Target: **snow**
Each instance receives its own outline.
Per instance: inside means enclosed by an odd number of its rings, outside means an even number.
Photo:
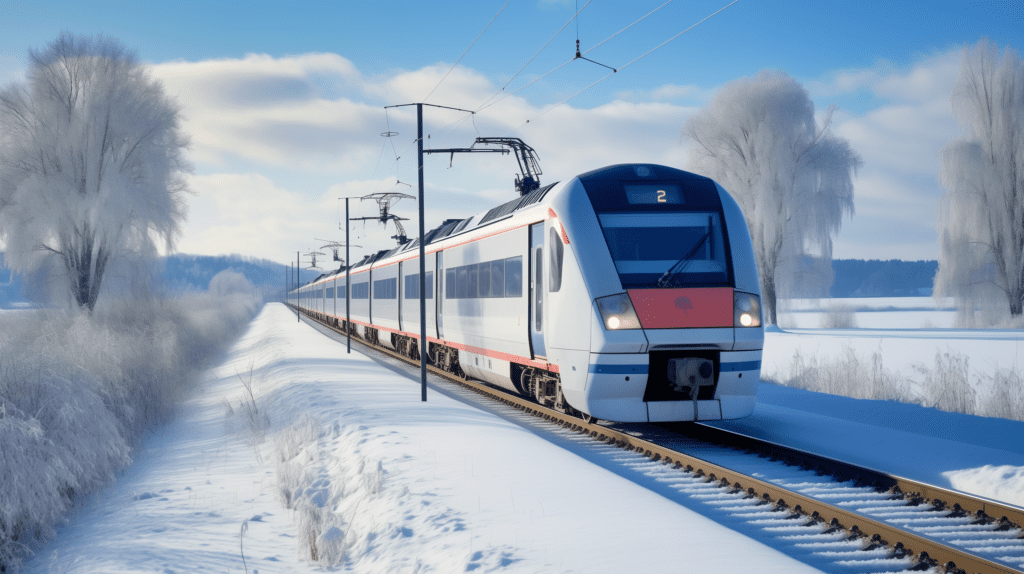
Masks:
[[[55,540],[24,566],[27,572],[305,572],[336,564],[339,570],[357,572],[586,572],[667,571],[685,567],[697,571],[818,571],[795,558],[767,532],[725,517],[685,492],[694,487],[661,464],[535,421],[506,407],[486,405],[466,393],[430,387],[428,402],[421,402],[417,370],[380,363],[327,337],[278,304],[269,304],[221,364],[208,372],[201,392],[183,406],[174,422],[157,429],[116,484],[82,503]],[[891,401],[858,400],[763,383],[753,417],[716,424],[786,444],[1024,506],[1024,423],[947,412]],[[961,332],[935,330],[923,342],[902,331],[829,332],[809,329],[769,333],[766,339],[765,371],[775,370],[793,348],[809,353],[834,338],[884,351],[894,367],[932,356],[933,344],[969,346],[975,342]],[[1018,344],[1016,332],[1005,332],[969,351],[1009,366],[1005,353]],[[245,381],[250,381],[254,400],[248,408]],[[321,564],[309,561],[313,545]]]
[[[942,487],[954,489],[1024,507],[1024,422],[951,413],[890,401],[858,400],[763,383],[759,389],[758,402],[752,417],[713,424],[721,427]]]
[[[888,472],[1024,507],[1024,423],[995,417],[972,416],[888,400],[859,400],[762,383],[753,417],[721,425]],[[928,388],[929,379],[921,373],[936,368],[936,354],[964,357],[970,387],[980,411],[989,402],[997,400],[994,374],[1024,371],[1024,333],[1017,329],[953,329],[954,312],[951,299],[937,303],[930,297],[785,301],[783,327],[766,333],[761,377],[784,382],[792,378],[794,353],[822,361],[839,360],[849,351],[866,363],[876,353],[883,368],[903,378],[907,393],[926,403],[942,389]],[[839,303],[851,309],[858,329],[815,329],[826,309]],[[871,392],[866,382],[853,380],[848,396]],[[1021,417],[1024,405],[1015,404]]]
[[[324,528],[314,537],[319,550],[345,555],[344,570],[359,572],[588,572],[665,571],[685,563],[699,570],[817,572],[813,568],[669,499],[615,471],[591,461],[643,457],[611,448],[601,458],[588,451],[598,447],[517,423],[504,408],[492,413],[432,389],[422,404],[417,382],[333,341],[302,322],[278,303],[267,305],[221,366],[210,371],[202,392],[183,406],[177,420],[157,430],[116,484],[82,504],[52,543],[24,565],[27,572],[243,572],[312,571],[321,567],[309,562],[310,534],[300,526],[318,523]],[[242,384],[251,366],[256,406],[272,420],[265,443],[258,444],[240,416],[247,393]],[[292,493],[292,511],[284,507],[278,485],[292,481],[302,486]]]

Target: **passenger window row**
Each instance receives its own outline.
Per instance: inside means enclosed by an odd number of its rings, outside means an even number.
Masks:
[[[397,278],[392,278],[390,279],[383,279],[374,281],[373,290],[373,299],[397,299]]]
[[[508,258],[450,268],[445,271],[445,298],[450,299],[509,298],[522,296],[522,256]],[[373,291],[373,299],[397,299],[397,278],[374,280]],[[419,299],[419,274],[405,275],[405,299]],[[370,299],[369,281],[352,284],[351,297],[354,299]],[[433,272],[426,272],[426,299],[433,299]],[[344,297],[345,286],[337,286],[338,298]]]
[[[353,299],[369,299],[369,283],[367,282],[352,284],[352,295],[351,295]]]
[[[405,284],[404,299],[419,299],[419,273],[406,275],[405,280]],[[433,288],[434,272],[425,272],[425,299],[433,299]]]
[[[522,256],[515,257],[468,265],[447,269],[445,273],[445,298],[450,299],[499,298],[522,297]]]

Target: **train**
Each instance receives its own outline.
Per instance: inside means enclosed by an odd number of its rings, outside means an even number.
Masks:
[[[737,202],[715,180],[675,168],[653,164],[621,164],[595,169],[566,181],[539,187],[513,200],[466,219],[450,220],[424,234],[427,359],[435,367],[496,386],[589,421],[640,422],[703,421],[742,418],[754,411],[764,337],[758,273],[747,223]],[[416,239],[326,274],[289,293],[288,303],[321,321],[412,358],[419,358],[420,326],[419,244]]]

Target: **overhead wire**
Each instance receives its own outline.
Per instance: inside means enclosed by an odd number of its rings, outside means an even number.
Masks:
[[[506,0],[506,1],[490,21],[478,35],[470,45],[448,71],[422,101],[426,102],[434,92],[443,82],[480,38],[505,8],[511,0]]]
[[[460,125],[468,119],[472,119],[475,130],[475,114],[483,111],[554,73],[578,58],[574,57],[492,102],[493,98],[505,90],[510,83],[571,23],[576,19],[578,27],[578,16],[593,0],[589,0],[585,5],[574,13],[573,17],[568,20],[501,88],[481,104],[474,112],[461,117],[427,134],[427,138],[443,131],[456,124]],[[620,71],[657,50],[733,5],[740,0],[733,1],[665,41],[616,69]],[[512,131],[518,131],[528,124],[605,80],[616,72],[612,72],[600,78],[594,82],[529,119]],[[601,46],[670,4],[673,0],[667,1],[582,53],[586,54]],[[506,2],[487,26],[463,55],[470,49],[508,3]],[[418,141],[414,137],[407,147],[403,149],[402,156]],[[400,155],[396,153],[396,162]],[[431,94],[437,89],[436,85]]]
[[[593,0],[588,0],[584,7],[577,10],[573,16],[531,57],[500,89],[481,104],[475,111],[479,111],[492,99],[502,92],[557,36],[571,23],[577,19],[577,37],[578,35],[578,16]]]
[[[488,103],[493,96],[486,101],[480,107],[476,109],[478,113],[487,108],[492,106],[537,82],[543,79],[549,75],[557,71],[576,60],[578,58],[574,57],[566,61],[555,68],[536,78],[530,82],[516,89],[495,101],[489,104]],[[584,55],[592,51],[635,25],[661,9],[673,1],[674,0],[669,0],[664,3],[650,12],[620,30],[602,41],[581,53]],[[576,19],[578,15],[583,9],[580,9],[572,19]],[[498,92],[499,93],[504,90],[504,87]],[[560,28],[559,33],[562,32]],[[584,8],[586,8],[585,4]],[[564,29],[564,25],[562,29]]]
[[[740,0],[733,0],[733,1],[672,37],[620,67],[616,69],[620,71],[653,52],[713,17],[739,1]],[[514,131],[517,131],[526,125],[589,89],[616,73],[612,72],[604,76],[582,89],[546,109],[538,115],[526,120],[523,124],[517,127]]]
[[[507,0],[470,45],[448,71],[422,101],[426,102],[465,56],[508,5],[511,0]],[[396,160],[396,164],[402,155],[413,145],[417,144],[418,138],[414,138],[404,150],[400,156],[395,150]],[[460,121],[459,119],[427,134],[427,139],[435,133],[444,129]],[[393,150],[394,146],[392,142]]]
[[[549,71],[491,103],[487,103],[505,90],[512,81],[573,21],[577,21],[577,37],[578,35],[578,15],[589,6],[592,0],[588,0],[585,5],[577,10],[569,20],[560,28],[549,39],[500,89],[481,104],[469,117],[490,107],[541,80],[576,60],[575,56]],[[674,0],[669,0],[584,52],[586,54],[607,42],[671,3]],[[427,138],[455,124],[459,124],[465,121],[466,117],[461,117],[427,134]],[[410,147],[417,143],[415,137],[403,151],[403,156]]]

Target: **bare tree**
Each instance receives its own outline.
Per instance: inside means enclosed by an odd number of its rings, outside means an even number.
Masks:
[[[23,274],[54,265],[65,272],[71,300],[91,312],[97,301],[105,273],[116,259],[132,255],[152,256],[159,239],[171,250],[185,215],[182,193],[188,190],[183,174],[192,171],[182,154],[189,140],[181,133],[179,107],[165,96],[161,83],[153,80],[134,54],[113,38],[78,36],[65,32],[41,51],[30,50],[27,83],[9,85],[0,90],[0,237],[6,245],[9,265]]]
[[[938,208],[938,229],[940,237],[939,268],[935,278],[936,296],[952,296],[956,299],[960,324],[971,324],[976,307],[992,300],[1005,300],[1011,317],[1019,317],[1024,309],[1024,61],[1016,51],[1008,49],[1001,55],[997,47],[985,40],[972,47],[965,47],[958,79],[951,94],[952,111],[963,132],[963,138],[951,141],[941,151],[940,183],[946,190]]]
[[[690,150],[690,169],[718,180],[733,196],[743,209],[753,242],[767,324],[777,324],[776,300],[781,289],[792,283],[795,271],[805,267],[809,257],[831,261],[832,239],[839,231],[842,217],[854,212],[852,177],[861,164],[859,156],[851,149],[847,140],[832,135],[829,131],[832,108],[819,127],[814,115],[814,106],[804,88],[784,72],[763,71],[752,78],[743,78],[725,85],[711,102],[687,123],[683,132],[697,143]]]

